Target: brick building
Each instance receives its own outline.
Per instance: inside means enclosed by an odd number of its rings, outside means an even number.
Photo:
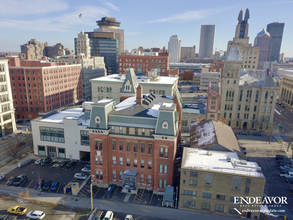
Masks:
[[[158,75],[165,76],[169,75],[169,71],[170,67],[169,65],[170,61],[170,57],[169,53],[159,53],[158,56],[154,56],[134,55],[119,55],[118,58],[118,62],[119,74],[124,74],[125,72],[124,70],[127,68],[133,68],[136,73],[141,73],[145,74],[153,69],[157,70]]]
[[[101,100],[93,104],[88,128],[89,132],[91,163],[91,172],[93,184],[97,185],[101,187],[106,187],[110,184],[115,183],[122,186],[123,190],[131,191],[132,193],[136,193],[138,187],[155,191],[153,192],[163,191],[167,185],[173,185],[173,176],[174,162],[178,143],[180,143],[182,108],[181,99],[178,91],[173,98],[155,95],[151,93],[147,95],[142,95],[142,88],[138,84],[136,97],[130,97],[115,106],[114,100],[107,99]],[[137,173],[135,186],[130,186],[124,182],[123,177],[126,170]]]
[[[39,112],[45,113],[66,105],[72,104],[82,99],[81,74],[81,64],[68,65],[64,63],[59,64],[46,61],[22,60],[18,58],[9,58],[9,66],[10,78],[15,110],[16,119],[32,119],[38,117]]]

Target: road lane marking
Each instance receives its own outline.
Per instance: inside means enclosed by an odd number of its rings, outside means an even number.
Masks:
[[[34,180],[32,180],[27,187],[28,189],[29,187],[33,181]]]
[[[103,200],[105,196],[107,192],[107,190],[102,198]]]
[[[62,184],[60,182],[59,185],[57,192],[58,193],[60,188]]]
[[[118,186],[115,192],[112,197],[112,199],[113,199],[119,188]]]
[[[151,205],[152,199],[154,194],[152,194],[149,204],[150,205]]]
[[[95,194],[94,196],[95,198],[97,194],[101,188],[99,188]]]
[[[27,180],[26,178],[25,181],[19,186],[21,187]]]

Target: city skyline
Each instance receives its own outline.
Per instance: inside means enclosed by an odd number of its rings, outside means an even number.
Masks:
[[[249,42],[253,44],[254,39],[258,33],[270,23],[275,22],[285,23],[282,44],[280,53],[285,53],[285,57],[293,57],[293,46],[290,42],[290,38],[293,34],[292,24],[290,21],[290,9],[293,5],[293,1],[284,1],[280,2],[270,1],[247,1],[245,3],[236,2],[229,0],[222,2],[210,0],[202,4],[187,0],[183,1],[180,5],[167,1],[156,2],[152,1],[145,2],[129,1],[127,3],[114,1],[108,1],[90,0],[85,3],[78,1],[58,0],[53,0],[49,2],[40,0],[33,0],[21,1],[13,0],[6,2],[0,0],[2,6],[0,10],[0,29],[3,34],[0,37],[0,52],[8,51],[19,52],[21,45],[32,39],[36,39],[41,42],[48,42],[50,46],[60,42],[67,48],[74,50],[74,38],[83,30],[87,32],[98,28],[96,22],[105,16],[115,17],[117,21],[121,22],[120,28],[125,30],[125,43],[124,48],[129,50],[143,46],[144,48],[153,47],[167,47],[170,36],[177,35],[181,39],[182,47],[191,47],[194,45],[199,49],[200,29],[202,24],[216,24],[214,50],[226,50],[228,41],[233,39],[237,23],[237,17],[240,10],[248,8],[250,12],[249,27]],[[82,14],[81,18],[78,17]]]

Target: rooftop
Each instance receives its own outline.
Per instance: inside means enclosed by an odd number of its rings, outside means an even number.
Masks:
[[[239,85],[245,85],[249,86],[268,87],[277,87],[277,86],[274,81],[274,80],[270,74],[267,77],[267,74],[265,70],[246,70],[246,72],[242,72],[241,75],[239,82]]]
[[[158,84],[173,85],[177,82],[178,78],[178,77],[160,76],[156,77],[156,78],[154,81],[149,78],[150,77],[142,76],[137,76],[138,82],[141,84]],[[93,79],[89,80],[92,82],[111,82],[124,83],[124,81],[126,76],[124,73],[123,75],[117,74],[111,74],[113,75],[108,75],[106,76]]]
[[[76,108],[74,109],[68,109],[51,115],[47,117],[44,117],[39,120],[41,122],[46,122],[51,123],[62,124],[65,122],[62,120],[66,119],[77,120],[81,120],[81,125],[86,126],[90,125],[89,124],[89,119],[83,119],[84,113],[82,108]]]
[[[238,47],[231,47],[225,60],[226,61],[237,61],[242,62],[242,59],[240,54],[239,49]]]
[[[207,151],[207,150],[192,148],[184,148],[182,164],[181,168],[214,172],[217,172],[237,175],[246,176],[256,177],[261,178],[265,178],[260,168],[256,162],[246,161],[244,162],[239,159],[237,153],[231,152]],[[226,159],[229,157],[231,158],[231,163]]]

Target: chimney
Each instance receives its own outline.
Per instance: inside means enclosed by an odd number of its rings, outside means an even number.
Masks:
[[[136,90],[136,104],[137,104],[141,105],[142,103],[142,89],[141,85],[138,85],[137,89]]]
[[[267,77],[269,74],[269,68],[267,68]]]

